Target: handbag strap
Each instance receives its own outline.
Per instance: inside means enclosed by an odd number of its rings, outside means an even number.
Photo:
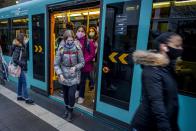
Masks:
[[[20,49],[19,62],[21,60],[22,54],[22,49]],[[12,59],[9,63],[9,64],[13,63],[13,54],[15,53],[12,53]],[[14,50],[15,50],[15,49],[14,48]],[[13,52],[14,52],[14,51],[13,50]]]
[[[22,48],[20,51],[19,62],[21,60],[22,54]]]

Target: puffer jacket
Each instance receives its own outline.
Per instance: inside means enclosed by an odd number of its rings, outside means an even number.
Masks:
[[[22,44],[20,43],[16,40],[13,41],[12,51],[13,49],[12,58],[15,65],[19,65],[23,71],[27,71],[27,64],[28,50],[27,52],[28,48],[27,50],[28,45],[26,44]],[[19,61],[20,55],[20,54],[22,52],[21,58]]]
[[[133,54],[133,59],[137,64],[141,64],[143,69],[142,74],[142,96],[140,104],[132,121],[132,127],[136,128],[137,130],[138,131],[179,131],[178,124],[177,125],[178,115],[178,109],[179,107],[178,102],[178,98],[177,85],[173,72],[169,66],[169,61],[167,57],[161,54],[151,52],[137,51]]]
[[[93,65],[93,61],[95,57],[95,52],[96,48],[93,40],[88,40],[86,39],[88,38],[84,37],[80,39],[79,40],[79,41],[81,45],[84,57],[85,63],[85,65],[83,69],[81,70],[84,72],[92,72],[94,67]],[[85,47],[85,42],[86,44],[87,47]]]
[[[76,40],[72,46],[65,45],[67,44],[63,43],[65,44],[61,44],[65,46],[60,46],[57,52],[54,65],[55,70],[57,75],[63,75],[65,79],[65,81],[61,81],[59,78],[59,82],[64,85],[70,86],[75,85],[80,83],[81,71],[80,71],[84,65],[85,64],[83,54],[81,49],[78,45]],[[71,67],[76,67],[76,69],[75,73],[71,74],[70,71]]]

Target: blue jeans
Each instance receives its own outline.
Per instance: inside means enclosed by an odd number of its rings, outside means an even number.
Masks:
[[[18,97],[22,97],[27,100],[29,98],[28,94],[27,87],[26,77],[24,71],[21,71],[20,77],[18,79],[18,84],[17,93]]]

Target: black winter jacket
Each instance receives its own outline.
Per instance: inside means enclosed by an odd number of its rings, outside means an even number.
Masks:
[[[27,45],[16,44],[16,42],[13,42],[13,48],[12,46],[13,50],[12,57],[14,64],[19,65],[21,67],[23,71],[27,71],[27,61],[28,57],[27,59],[28,55],[27,49],[28,51],[27,46]],[[19,60],[20,55],[20,51],[21,53],[22,51],[21,60]]]
[[[139,51],[134,53],[133,58],[134,59],[136,63],[138,63],[142,64],[143,68],[142,77],[142,95],[141,102],[137,110],[132,122],[132,127],[136,128],[137,130],[138,131],[177,131],[179,130],[177,122],[178,114],[178,101],[177,84],[175,80],[171,70],[166,66],[169,62],[167,58],[164,56],[160,54],[153,53],[147,52],[143,52]]]

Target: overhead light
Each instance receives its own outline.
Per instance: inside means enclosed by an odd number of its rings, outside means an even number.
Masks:
[[[20,1],[16,0],[16,4],[20,3],[18,2]]]
[[[93,12],[88,13],[93,15],[94,14],[100,14],[100,11],[95,11]]]
[[[126,11],[131,11],[136,9],[136,7],[130,7],[132,6],[128,7],[127,6]]]
[[[1,21],[0,23],[3,24],[7,24],[9,22],[5,21]]]
[[[71,17],[76,16],[81,16],[81,13],[77,13],[79,14],[70,14]]]
[[[60,16],[56,16],[56,18],[62,18],[64,16],[58,15]]]
[[[182,6],[195,5],[196,4],[196,0],[188,0],[186,1],[175,1],[175,6]]]
[[[100,14],[100,11],[96,11],[92,12],[89,12],[89,16],[90,15]],[[86,13],[81,13],[84,15],[88,15],[88,12],[84,12]]]
[[[153,3],[153,10],[155,8],[159,8],[170,7],[171,3],[172,2],[156,2],[158,3]]]

